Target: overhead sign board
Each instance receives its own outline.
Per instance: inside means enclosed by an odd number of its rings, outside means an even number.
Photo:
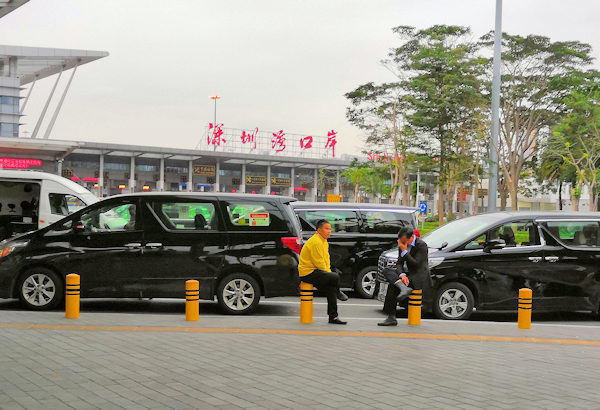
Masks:
[[[291,185],[291,178],[283,177],[271,177],[271,186],[278,187],[290,187]]]
[[[253,186],[266,186],[267,184],[267,180],[266,176],[246,176],[246,185]]]
[[[215,165],[203,165],[197,164],[199,165],[193,165],[193,175],[202,176],[216,176],[216,169]]]

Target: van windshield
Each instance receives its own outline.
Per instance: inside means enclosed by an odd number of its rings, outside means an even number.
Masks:
[[[448,242],[448,247],[452,247],[468,240],[479,232],[484,231],[491,221],[487,218],[483,217],[470,217],[468,218],[456,220],[440,227],[423,236],[423,239],[430,248],[441,248],[444,242]]]

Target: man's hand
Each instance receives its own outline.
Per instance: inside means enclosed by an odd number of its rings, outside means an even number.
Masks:
[[[402,282],[407,286],[409,285],[409,280],[407,276],[405,275],[404,274],[401,278]]]

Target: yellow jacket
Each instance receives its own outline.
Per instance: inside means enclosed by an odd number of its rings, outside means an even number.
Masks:
[[[324,239],[320,234],[316,233],[303,245],[300,255],[298,268],[300,277],[306,276],[317,269],[328,272],[331,272],[330,264],[329,245],[326,239]]]

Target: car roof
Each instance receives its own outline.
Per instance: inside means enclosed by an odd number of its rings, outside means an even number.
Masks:
[[[485,213],[468,217],[471,218],[475,218],[493,220],[497,222],[501,222],[507,220],[512,220],[516,218],[524,218],[536,220],[553,219],[565,219],[600,218],[600,212],[585,212],[563,211],[503,211],[505,212]]]
[[[144,192],[128,193],[107,197],[105,199],[124,197],[189,197],[191,198],[204,197],[230,198],[234,199],[238,198],[259,199],[275,199],[284,202],[289,202],[296,201],[296,199],[288,196],[270,195],[255,194],[235,193],[207,192],[170,191],[163,191],[159,192]]]
[[[35,181],[48,180],[53,181],[64,186],[73,191],[80,194],[87,193],[92,194],[89,190],[73,181],[58,175],[41,171],[27,170],[4,170],[0,169],[0,179],[5,178],[13,180]]]
[[[391,204],[356,203],[348,202],[313,202],[297,201],[292,204],[293,208],[298,209],[320,208],[321,209],[325,208],[338,209],[366,209],[389,210],[414,211],[418,211],[418,209],[413,207],[409,207]]]

